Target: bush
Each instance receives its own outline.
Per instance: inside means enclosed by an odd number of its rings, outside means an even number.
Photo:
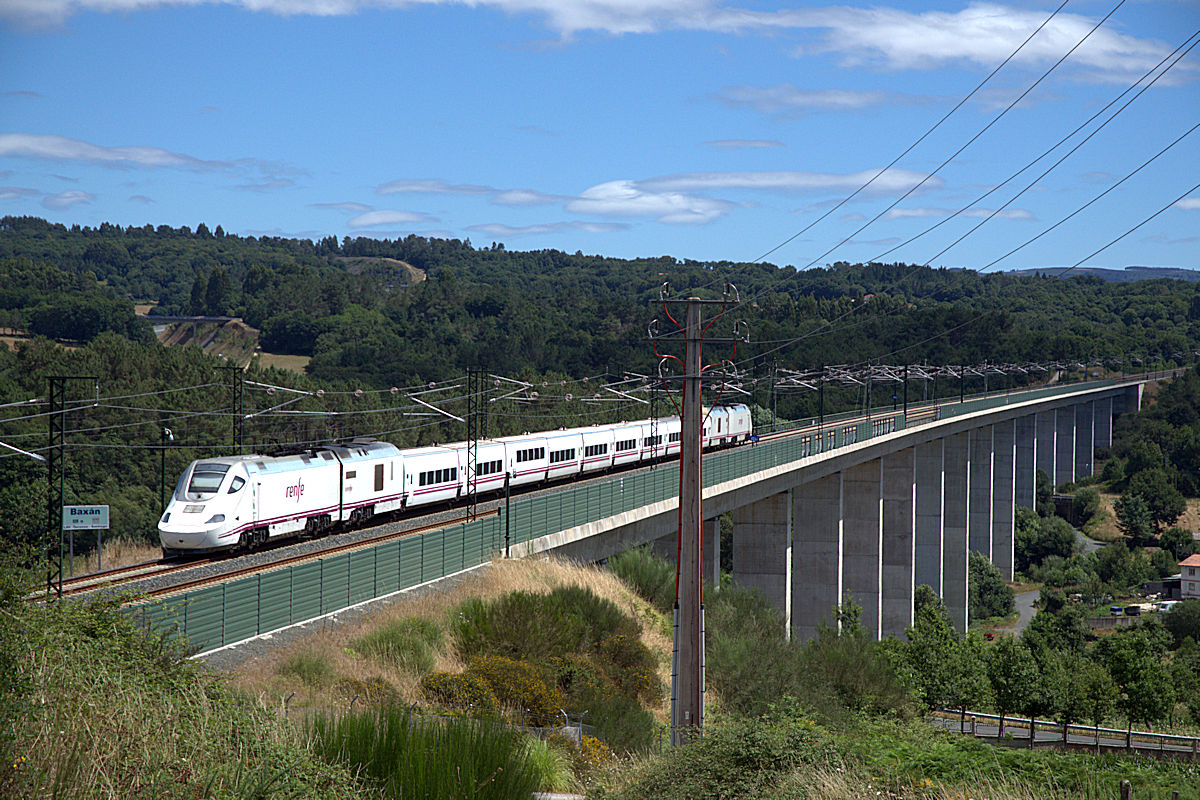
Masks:
[[[524,719],[525,724],[537,727],[553,725],[565,701],[562,694],[549,688],[538,669],[528,662],[517,661],[500,656],[492,656],[473,662],[467,673],[482,679],[490,686],[499,703],[529,714]]]
[[[476,716],[491,717],[497,715],[499,703],[490,685],[480,677],[475,675],[438,672],[433,672],[424,676],[421,681],[422,691],[430,701],[454,708],[469,710]]]
[[[608,559],[608,568],[639,595],[664,613],[670,613],[673,608],[675,596],[675,569],[669,562],[654,555],[648,547],[641,547],[615,555]]]
[[[707,726],[704,737],[648,763],[617,796],[625,800],[683,800],[693,798],[711,798],[719,800],[773,796],[771,790],[793,770],[803,764],[831,764],[839,761],[833,739],[828,733],[789,709],[786,713],[775,709],[760,718],[744,718]]]
[[[435,657],[434,650],[441,642],[442,631],[435,623],[419,618],[411,618],[394,622],[356,639],[352,644],[355,650],[396,667],[420,673],[427,673],[433,669]]]
[[[277,671],[282,675],[290,675],[300,679],[303,683],[311,687],[319,687],[328,683],[334,676],[334,669],[325,656],[309,651],[302,651],[289,656],[279,667]]]
[[[519,591],[510,593],[490,602],[474,599],[466,601],[450,612],[450,627],[458,653],[468,658],[485,653],[502,655],[513,659],[547,663],[553,657],[573,652],[591,653],[606,637],[621,633],[637,637],[639,630],[637,624],[614,604],[583,587],[563,585],[546,594]]]
[[[347,703],[381,706],[392,705],[400,702],[399,692],[381,676],[373,676],[363,680],[352,678],[340,678],[335,687],[337,691]],[[356,703],[354,697],[359,697]]]

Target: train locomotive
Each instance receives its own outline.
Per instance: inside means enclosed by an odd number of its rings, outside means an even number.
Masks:
[[[321,535],[389,512],[503,491],[506,483],[512,487],[562,479],[679,454],[681,421],[676,416],[520,435],[476,442],[474,475],[469,475],[469,444],[465,442],[402,450],[389,443],[358,439],[282,456],[246,455],[195,460],[182,474],[158,526],[164,555],[250,550],[269,540]],[[753,435],[749,407],[738,404],[707,408],[702,439],[704,450],[744,443]]]

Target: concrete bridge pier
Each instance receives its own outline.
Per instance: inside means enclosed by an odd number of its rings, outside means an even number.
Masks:
[[[1053,483],[1055,472],[1056,436],[1057,430],[1056,423],[1056,411],[1050,410],[1036,413],[1035,469],[1045,472]]]
[[[1050,475],[1055,486],[1075,480],[1075,450],[1076,416],[1074,407],[1069,406],[1056,409],[1055,414],[1055,459],[1054,472]]]
[[[970,550],[980,553],[990,560],[992,556],[992,505],[991,501],[993,472],[993,426],[989,425],[974,429],[969,432],[969,497],[968,534]]]
[[[1014,500],[1017,505],[1033,510],[1036,506],[1036,454],[1037,446],[1036,429],[1037,415],[1032,414],[1015,419],[1015,451]]]
[[[942,590],[940,595],[955,626],[961,632],[966,632],[968,620],[968,523],[970,508],[968,481],[970,463],[969,452],[969,432],[962,432],[945,438],[943,444],[943,473],[944,479],[943,507]]]
[[[1104,397],[1094,401],[1095,416],[1094,425],[1094,447],[1099,448],[1110,448],[1112,444],[1112,428],[1114,405],[1112,397]]]
[[[882,588],[883,506],[881,461],[877,459],[844,469],[842,476],[843,575],[843,593],[850,595],[862,607],[861,624],[871,638],[878,638],[881,626],[882,610],[881,598]]]
[[[768,603],[783,613],[787,629],[791,631],[793,560],[793,491],[778,493],[752,504],[736,508],[733,513],[733,579],[737,586],[758,590]]]
[[[915,468],[916,476],[915,499],[915,553],[914,580],[916,584],[929,585],[940,597],[942,592],[943,555],[944,459],[944,442],[941,438],[915,447]]]
[[[795,516],[800,529],[795,541],[793,563],[792,634],[802,640],[815,638],[821,625],[836,625],[834,612],[843,597],[843,562],[842,489],[843,475],[839,472],[800,485],[793,490]]]
[[[1076,420],[1075,429],[1075,443],[1074,480],[1093,476],[1095,410],[1093,401],[1087,401],[1078,404],[1074,407]]]
[[[916,451],[911,447],[882,457],[882,501],[883,505],[882,546],[881,635],[903,638],[907,628],[913,624],[913,608],[916,530]]]
[[[1015,482],[1016,448],[1015,419],[992,425],[993,433],[991,515],[992,524],[991,539],[992,549],[990,558],[1006,580],[1012,580],[1014,572]]]

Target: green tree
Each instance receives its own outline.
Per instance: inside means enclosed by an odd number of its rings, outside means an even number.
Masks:
[[[212,270],[206,286],[204,298],[205,313],[209,315],[218,316],[225,314],[229,290],[229,281],[227,273],[220,265]]]
[[[195,315],[199,315],[204,313],[205,305],[205,297],[206,281],[202,274],[197,273],[192,285],[188,307],[188,313]]]
[[[1171,527],[1159,535],[1159,543],[1161,547],[1169,551],[1177,561],[1185,558],[1200,551],[1200,544],[1194,538],[1190,531],[1176,527]]]
[[[1186,509],[1186,503],[1182,495],[1171,483],[1171,479],[1165,471],[1160,469],[1151,469],[1140,472],[1131,478],[1127,492],[1122,495],[1122,500],[1129,493],[1139,495],[1145,500],[1152,518],[1157,526],[1173,524]]]
[[[1040,677],[1037,663],[1028,649],[1019,639],[1008,635],[999,637],[988,653],[986,669],[999,719],[997,738],[1002,737],[1004,718],[1012,713],[1023,710],[1038,689]]]
[[[1105,666],[1119,691],[1116,701],[1117,708],[1126,714],[1130,731],[1135,721],[1152,724],[1166,717],[1174,706],[1174,692],[1168,672],[1162,660],[1166,633],[1147,625],[1118,631],[1098,641],[1095,648],[1097,656]]]
[[[1172,635],[1174,647],[1180,647],[1186,639],[1190,638],[1196,641],[1200,641],[1200,600],[1190,599],[1181,602],[1162,617],[1162,625]]]
[[[1136,546],[1148,542],[1154,533],[1154,520],[1147,502],[1141,495],[1136,493],[1126,492],[1114,504],[1118,527]]]
[[[1006,584],[999,570],[982,554],[972,551],[969,556],[969,619],[973,621],[993,617],[1005,616],[1012,613],[1014,605],[1012,588]]]

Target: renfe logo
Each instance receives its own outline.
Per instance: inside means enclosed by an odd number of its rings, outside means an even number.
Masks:
[[[287,486],[285,490],[285,498],[294,498],[298,504],[304,492],[303,482],[299,478],[296,484]]]

